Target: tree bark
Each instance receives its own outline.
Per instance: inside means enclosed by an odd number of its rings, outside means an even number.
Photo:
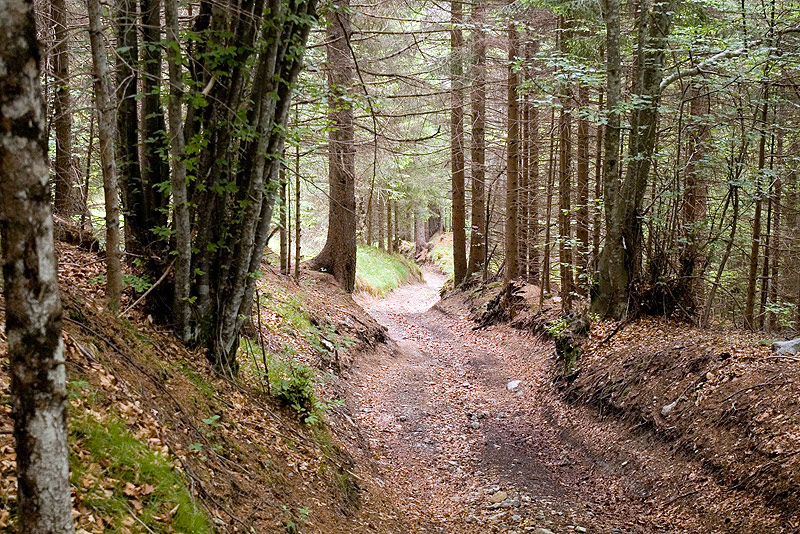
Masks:
[[[484,229],[486,225],[485,178],[485,152],[486,144],[485,135],[486,97],[485,76],[486,47],[483,29],[485,7],[480,1],[473,5],[472,19],[474,27],[472,39],[472,48],[473,62],[471,66],[472,89],[470,95],[472,129],[471,134],[471,217],[470,248],[467,276],[474,274],[483,268],[486,258]]]
[[[754,204],[754,214],[752,232],[752,240],[748,270],[748,282],[744,314],[745,328],[754,329],[756,325],[754,315],[759,258],[762,235],[762,177],[766,164],[766,133],[768,113],[768,104],[769,86],[765,84],[764,93],[764,101],[761,112],[761,127],[759,135],[758,163],[756,177],[756,186]]]
[[[451,55],[450,59],[451,75],[451,115],[450,120],[452,204],[453,247],[454,269],[454,285],[459,286],[467,276],[467,264],[465,223],[465,167],[464,144],[464,102],[463,57],[464,41],[461,27],[463,23],[462,8],[462,0],[451,0],[450,4],[451,12],[451,26],[450,35]]]
[[[633,282],[640,276],[642,247],[642,204],[655,146],[658,117],[658,105],[666,45],[677,0],[654,3],[646,17],[642,17],[637,55],[635,90],[640,103],[632,113],[629,146],[629,163],[623,181],[615,179],[618,154],[611,155],[611,150],[619,150],[619,126],[617,109],[621,85],[619,50],[619,5],[617,0],[606,0],[607,50],[608,107],[610,111],[606,137],[606,188],[605,192],[606,210],[606,242],[600,257],[599,267],[598,290],[592,304],[593,310],[605,316],[621,319],[637,311],[633,291]]]
[[[516,70],[517,45],[518,41],[516,26],[513,22],[509,21],[508,37],[509,41],[508,59],[507,90],[508,129],[507,140],[507,167],[505,219],[505,237],[504,250],[505,254],[504,283],[508,284],[518,277],[518,249],[517,230],[519,174],[519,109],[517,91],[519,82]]]
[[[165,0],[165,21],[170,89],[168,104],[170,150],[172,193],[174,205],[172,218],[175,232],[175,257],[173,306],[176,335],[186,343],[190,338],[190,312],[191,250],[191,232],[185,156],[184,119],[182,111],[183,95],[183,78],[179,34],[178,8],[177,0]]]
[[[34,18],[33,2],[22,0],[6,0],[0,6],[0,108],[0,243],[2,254],[6,326],[17,466],[19,529],[27,534],[70,534],[74,532],[71,511],[66,414],[66,373],[61,334],[62,312],[59,294],[50,205],[45,109],[40,86],[39,55]]]
[[[55,41],[52,52],[55,87],[53,105],[53,122],[55,133],[55,141],[54,182],[55,186],[54,203],[54,211],[64,217],[70,217],[81,212],[78,200],[80,193],[77,169],[73,166],[72,147],[72,112],[70,92],[70,74],[69,69],[70,61],[69,40],[66,0],[52,0],[51,11],[55,34]]]
[[[703,306],[703,283],[702,274],[697,272],[698,266],[704,261],[699,255],[704,231],[703,226],[706,217],[707,187],[701,167],[707,148],[707,138],[711,130],[706,122],[710,107],[709,97],[705,94],[705,86],[700,82],[692,82],[688,93],[690,112],[690,119],[687,148],[688,156],[684,174],[684,192],[682,222],[682,233],[685,238],[685,244],[682,249],[679,262],[681,270],[679,274],[685,297],[680,306],[693,317]]]
[[[111,98],[111,92],[108,85],[110,71],[102,31],[100,0],[88,0],[89,33],[92,52],[94,80],[94,88],[98,119],[98,136],[100,140],[100,150],[105,204],[107,281],[106,292],[109,308],[114,313],[119,311],[122,288],[122,280],[120,242],[120,214],[118,192],[118,181],[114,141],[115,136],[114,119],[114,105]]]
[[[587,295],[588,282],[589,236],[590,227],[589,220],[589,169],[590,165],[589,156],[589,122],[583,115],[579,115],[577,122],[577,152],[576,173],[577,205],[575,211],[577,248],[575,258],[576,274],[576,291],[583,296]],[[581,107],[587,107],[589,103],[588,87],[580,83],[578,91],[578,99]]]
[[[117,133],[118,137],[116,145],[117,167],[122,195],[126,246],[129,251],[136,253],[142,253],[140,242],[144,238],[138,234],[146,234],[148,225],[143,208],[142,178],[139,157],[138,81],[138,72],[139,50],[136,0],[117,0],[117,27],[118,57],[116,68],[116,78],[118,107],[116,117]]]
[[[286,170],[284,166],[281,166],[280,175],[280,193],[279,222],[280,226],[279,230],[280,244],[280,273],[284,275],[288,275],[290,270],[288,248],[289,248],[288,235],[289,230],[288,225],[288,199]]]
[[[169,181],[169,164],[164,156],[168,151],[168,141],[165,135],[166,129],[163,110],[161,103],[162,70],[161,33],[161,0],[141,0],[142,32],[143,36],[142,53],[143,72],[141,81],[143,96],[141,104],[142,108],[142,207],[143,212],[140,216],[147,222],[145,226],[136,230],[135,235],[142,252],[152,256],[160,256],[167,246],[152,230],[157,227],[163,227],[167,225],[166,208],[169,202],[169,198],[161,184]]]
[[[332,128],[329,134],[329,183],[330,189],[329,220],[326,243],[319,255],[311,261],[311,268],[331,273],[346,292],[353,292],[355,283],[356,253],[355,171],[354,121],[352,108],[348,102],[347,95],[352,84],[354,67],[349,45],[350,29],[349,0],[334,0],[328,15],[327,38],[326,47],[328,56],[329,116]]]

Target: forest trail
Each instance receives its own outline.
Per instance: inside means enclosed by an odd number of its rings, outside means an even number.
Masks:
[[[543,527],[557,534],[572,532],[609,533],[692,532],[720,532],[705,522],[702,506],[692,505],[703,470],[645,432],[631,432],[630,427],[585,408],[565,403],[551,384],[548,373],[553,345],[505,326],[476,331],[463,308],[436,301],[444,277],[428,270],[425,283],[402,287],[382,300],[361,296],[358,302],[387,328],[396,345],[363,357],[354,367],[347,400],[365,433],[385,475],[384,486],[416,532],[533,532]],[[735,498],[712,483],[719,499]]]

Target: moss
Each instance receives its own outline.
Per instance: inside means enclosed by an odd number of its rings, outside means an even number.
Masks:
[[[113,415],[102,421],[96,420],[90,410],[73,415],[71,426],[72,449],[83,451],[80,458],[74,453],[71,458],[72,484],[82,492],[82,505],[101,516],[106,523],[106,532],[116,533],[129,532],[144,523],[150,532],[162,533],[175,532],[204,534],[214,532],[203,510],[199,509],[187,487],[185,476],[176,470],[168,457],[147,447],[145,443],[135,438],[124,421]],[[140,521],[130,522],[133,513]]]

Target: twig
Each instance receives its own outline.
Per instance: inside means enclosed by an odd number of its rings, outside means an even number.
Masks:
[[[160,278],[145,291],[137,300],[127,307],[124,311],[120,313],[120,316],[124,316],[132,309],[136,306],[156,288],[166,277],[175,263],[175,260],[173,260],[164,272]]]

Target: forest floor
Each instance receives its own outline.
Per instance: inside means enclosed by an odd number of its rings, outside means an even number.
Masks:
[[[476,330],[462,295],[438,302],[438,290],[445,278],[428,268],[424,283],[401,287],[382,300],[362,295],[356,300],[388,330],[390,345],[363,355],[355,362],[346,381],[347,402],[385,473],[385,485],[391,499],[418,532],[533,532],[545,528],[557,534],[572,532],[627,533],[795,532],[790,528],[781,527],[777,512],[752,495],[719,484],[703,464],[685,454],[643,425],[631,423],[582,403],[568,403],[554,383],[554,345],[531,334],[502,325]]]

